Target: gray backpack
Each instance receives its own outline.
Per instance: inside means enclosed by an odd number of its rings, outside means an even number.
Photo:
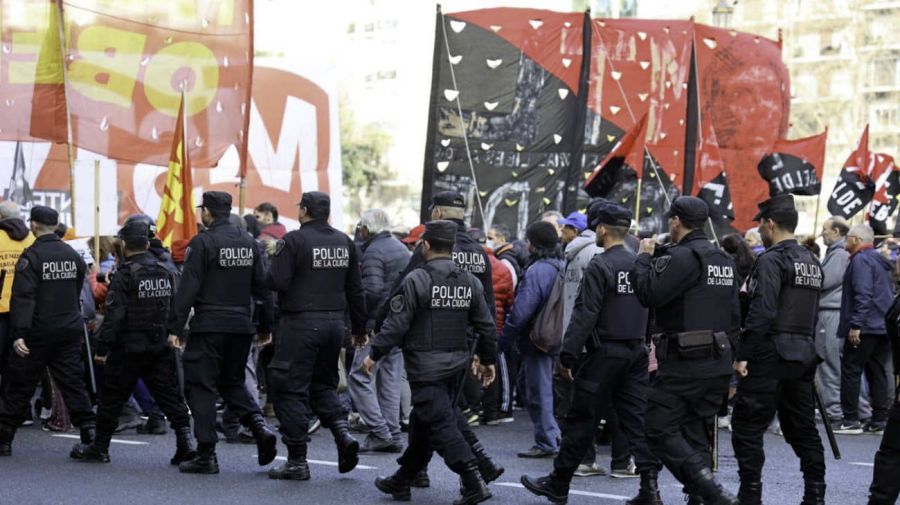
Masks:
[[[564,330],[563,323],[563,317],[565,297],[565,268],[558,268],[558,273],[551,290],[542,307],[535,318],[529,337],[534,346],[545,353],[554,355],[558,353],[561,347]]]

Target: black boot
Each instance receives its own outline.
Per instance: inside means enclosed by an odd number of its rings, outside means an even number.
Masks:
[[[505,469],[491,458],[480,441],[472,445],[471,448],[476,459],[479,472],[485,483],[489,483],[495,481],[504,473]]]
[[[704,505],[740,505],[735,497],[726,491],[716,482],[710,469],[705,468],[695,474],[689,486],[694,493],[700,496],[703,500]]]
[[[199,443],[198,446],[197,455],[192,459],[179,464],[179,470],[181,473],[204,474],[218,474],[219,470],[215,450],[215,444]]]
[[[430,488],[430,479],[427,472],[427,466],[426,468],[416,473],[411,483],[411,487],[420,488]]]
[[[331,427],[331,431],[334,437],[338,452],[339,468],[339,473],[347,473],[353,470],[358,463],[359,442],[350,434],[347,421],[343,419],[332,423]]]
[[[378,490],[386,494],[390,494],[395,501],[411,501],[411,488],[414,480],[419,474],[410,475],[401,467],[394,474],[388,477],[380,477],[376,478],[374,484]]]
[[[801,505],[824,505],[825,501],[826,482],[805,481],[804,496]]]
[[[94,424],[87,424],[80,427],[80,439],[82,444],[88,445],[93,443],[96,437],[96,428]]]
[[[640,486],[638,494],[632,499],[627,501],[625,505],[662,505],[657,479],[658,479],[658,472],[655,470],[649,470],[641,473],[640,478]]]
[[[288,446],[288,458],[286,462],[279,467],[268,470],[268,478],[275,480],[294,480],[301,481],[310,479],[310,472],[307,460],[307,444]]]
[[[108,451],[111,437],[111,434],[98,433],[93,437],[93,443],[80,443],[75,445],[70,452],[70,458],[80,461],[88,462],[109,463],[110,459]],[[82,435],[82,439],[86,438]]]
[[[151,414],[146,422],[137,428],[137,434],[162,435],[167,434],[166,418],[158,414]]]
[[[761,505],[762,491],[762,483],[758,481],[752,482],[745,482],[741,481],[737,498],[740,505]]]
[[[478,469],[477,462],[473,460],[469,462],[460,464],[454,464],[451,470],[460,475],[461,491],[461,498],[453,502],[453,505],[472,505],[480,503],[489,499],[493,496],[480,476]]]
[[[195,446],[190,427],[176,428],[176,452],[170,460],[170,465],[178,465],[183,462],[189,461],[193,459],[197,456],[197,452]]]
[[[527,490],[536,495],[544,497],[555,504],[566,504],[569,490],[569,483],[564,481],[558,477],[555,472],[551,472],[548,476],[535,479],[524,475],[520,477],[520,481]]]
[[[254,414],[251,419],[249,428],[256,442],[258,455],[258,463],[261,467],[267,465],[273,461],[277,455],[277,437],[275,433],[266,423],[264,417],[260,414]]]
[[[0,425],[0,457],[11,456],[11,446],[16,430],[13,428],[11,429],[5,426]]]
[[[686,498],[686,505],[704,505],[704,502],[702,498],[698,495],[692,494],[687,494],[685,500]]]

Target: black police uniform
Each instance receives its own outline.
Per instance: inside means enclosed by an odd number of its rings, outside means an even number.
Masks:
[[[377,487],[399,499],[409,499],[410,485],[416,474],[426,468],[433,450],[442,456],[449,468],[463,477],[464,497],[471,493],[488,493],[479,475],[478,463],[464,434],[468,425],[455,404],[461,377],[467,370],[471,359],[467,331],[471,326],[478,337],[476,351],[486,366],[496,362],[496,332],[491,307],[484,300],[482,286],[475,276],[461,270],[449,257],[429,261],[406,276],[401,284],[400,294],[391,298],[391,311],[381,330],[373,340],[369,356],[376,361],[395,347],[401,347],[412,394],[413,409],[410,418],[408,447],[398,461],[400,468],[393,477],[376,481]]]
[[[874,458],[873,480],[870,489],[870,495],[868,505],[893,505],[900,495],[900,481],[897,477],[900,473],[900,391],[888,413],[888,418],[880,447]],[[892,334],[892,348],[894,363],[895,380],[900,381],[900,335],[896,330],[897,320],[887,322],[895,328],[887,330]]]
[[[270,384],[276,414],[281,424],[282,440],[289,450],[289,464],[270,472],[270,478],[304,480],[310,477],[305,462],[309,420],[314,413],[333,432],[339,451],[339,469],[341,473],[350,472],[357,463],[358,443],[349,435],[346,413],[337,396],[339,355],[345,336],[345,314],[349,311],[352,335],[364,335],[367,317],[357,249],[350,238],[320,218],[303,224],[300,229],[288,233],[278,245],[272,258],[268,281],[270,288],[278,293],[279,307],[279,325],[276,333],[274,355],[268,367]],[[330,209],[330,201],[323,192],[305,193],[301,205],[311,209],[319,206]]]
[[[23,358],[15,352],[10,353],[7,373],[2,377],[5,396],[0,404],[0,455],[9,455],[9,448],[16,430],[25,420],[35,388],[44,370],[48,368],[69,410],[73,423],[80,428],[83,443],[92,443],[95,417],[84,379],[85,365],[83,348],[84,328],[79,302],[85,276],[86,266],[80,255],[53,233],[39,236],[32,245],[24,250],[16,266],[16,274],[13,282],[10,308],[11,340],[23,339],[30,352]],[[50,208],[36,206],[31,213],[31,220],[51,225],[58,221],[58,214]]]
[[[812,253],[792,239],[773,245],[758,257],[748,281],[750,304],[735,361],[747,361],[749,374],[739,381],[732,417],[732,442],[741,478],[740,499],[742,504],[761,504],[761,473],[764,462],[763,437],[777,411],[785,439],[800,459],[805,482],[804,505],[823,503],[825,487],[825,467],[824,450],[815,422],[815,403],[813,383],[817,361],[814,339],[819,297],[823,276],[819,262]],[[765,212],[774,206],[793,209],[793,201],[789,194],[760,204],[760,209]]]
[[[177,464],[191,459],[196,455],[191,435],[190,416],[178,382],[175,350],[168,344],[165,322],[168,316],[175,285],[174,276],[147,251],[128,256],[112,278],[106,301],[105,317],[100,329],[95,355],[107,357],[104,372],[105,381],[98,408],[96,440],[92,446],[79,446],[71,453],[74,459],[107,462],[110,440],[117,426],[121,409],[131,395],[138,380],[142,379],[149,389],[156,403],[169,420],[176,434],[178,448],[170,463]],[[138,224],[141,228],[146,229],[146,225]]]
[[[244,387],[246,359],[256,330],[252,320],[254,299],[270,305],[273,298],[265,283],[265,272],[255,241],[231,224],[227,216],[212,220],[205,231],[192,238],[186,251],[181,282],[174,298],[168,325],[169,333],[184,337],[186,323],[193,307],[194,314],[190,321],[190,335],[182,357],[186,397],[194,420],[194,429],[198,444],[198,457],[192,462],[181,463],[180,470],[191,473],[218,473],[215,457],[216,431],[216,390],[221,395],[229,409],[240,417],[241,423],[252,431],[257,443],[259,465],[269,464],[275,458],[277,439],[265,423],[257,403]],[[227,193],[208,192],[203,195],[203,206],[225,212],[231,205],[231,197]],[[268,333],[272,321],[261,321],[258,333]]]
[[[646,436],[651,450],[685,486],[685,492],[702,498],[707,504],[729,503],[733,501],[712,478],[707,422],[718,410],[729,383],[732,370],[732,352],[727,333],[737,331],[741,323],[734,260],[712,245],[702,231],[694,230],[685,235],[679,243],[660,247],[655,255],[639,254],[632,270],[632,281],[635,292],[643,305],[654,310],[654,331],[658,331],[656,353],[659,366],[656,380],[649,394],[645,423]],[[679,197],[673,204],[670,214],[690,216],[690,220],[704,220],[708,215],[707,205],[695,197]]]

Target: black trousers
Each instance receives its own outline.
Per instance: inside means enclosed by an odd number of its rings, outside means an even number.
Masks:
[[[411,390],[412,410],[410,417],[408,443],[406,450],[397,461],[401,466],[401,471],[407,475],[412,475],[426,468],[434,451],[442,457],[449,468],[454,471],[462,465],[474,461],[474,456],[469,445],[477,441],[467,423],[454,403],[461,378],[457,374],[441,381],[410,384]]]
[[[749,375],[739,381],[732,417],[732,443],[739,468],[739,474],[742,482],[759,482],[765,459],[763,444],[764,434],[777,413],[785,439],[792,447],[801,462],[801,470],[806,481],[825,482],[825,467],[824,450],[815,422],[815,400],[813,386],[815,363],[805,365],[801,363],[781,361],[772,342],[759,345],[748,365]]]
[[[216,405],[217,393],[222,396],[228,408],[238,416],[244,426],[249,426],[252,418],[257,415],[261,415],[257,402],[252,399],[244,386],[246,362],[253,336],[248,334],[210,333],[191,333],[182,357],[184,372],[185,395],[193,417],[195,437],[199,443],[215,444],[218,439],[216,428]]]
[[[338,379],[338,362],[345,331],[343,316],[331,318],[308,315],[291,315],[282,313],[276,337],[274,355],[269,365],[269,385],[284,444],[288,446],[304,445],[309,441],[308,427],[313,411],[326,427],[331,427],[335,422],[346,418],[346,413],[337,396]]]
[[[879,358],[890,354],[890,343],[886,335],[862,335],[860,346],[851,346],[849,340],[845,341],[841,365],[841,402],[844,419],[848,421],[859,421],[858,404],[861,377],[864,371],[869,385],[870,397],[870,403],[872,410],[872,422],[884,422],[887,417],[887,412],[889,404],[887,371]]]
[[[603,342],[593,351],[584,355],[577,366],[570,408],[566,417],[559,454],[554,461],[555,475],[568,482],[592,445],[600,420],[608,417],[608,413],[614,410],[620,421],[619,425],[628,441],[631,452],[635,455],[636,465],[639,472],[661,469],[661,464],[649,451],[644,434],[644,423],[649,375],[647,348],[641,340]]]
[[[873,481],[870,487],[869,505],[894,505],[900,494],[900,446],[900,399],[894,401],[894,403],[888,414],[887,426],[884,433],[879,451],[875,455],[873,474]]]
[[[7,370],[2,379],[3,384],[0,388],[5,394],[4,400],[0,406],[0,425],[12,430],[17,429],[25,419],[30,405],[30,401],[45,369],[49,368],[50,373],[64,400],[74,425],[80,427],[94,425],[95,416],[84,379],[85,370],[82,332],[71,333],[32,335],[25,337],[25,342],[30,351],[29,356],[23,357],[14,352],[10,352]]]
[[[109,354],[105,367],[105,386],[101,395],[97,416],[97,429],[100,434],[111,435],[115,431],[122,408],[133,392],[138,380],[142,379],[152,395],[159,408],[168,418],[173,429],[190,427],[190,416],[178,382],[175,350],[167,346],[138,353],[127,353],[120,349],[115,349]]]
[[[681,376],[661,375],[656,378],[648,396],[648,404],[645,419],[646,436],[650,448],[676,478],[688,488],[693,478],[700,470],[711,467],[710,440],[708,422],[718,411],[722,396],[729,385],[730,375],[702,378]],[[684,362],[683,366],[690,367],[692,362]]]
[[[12,351],[12,343],[10,340],[9,313],[0,313],[0,379],[6,374],[8,364],[9,355]],[[0,398],[5,397],[5,392],[1,389],[0,390]],[[2,387],[2,382],[0,382],[0,388]]]

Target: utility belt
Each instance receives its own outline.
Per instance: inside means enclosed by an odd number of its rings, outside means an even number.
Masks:
[[[604,345],[615,344],[632,345],[636,342],[644,342],[644,338],[640,337],[632,339],[623,339],[603,338],[602,336],[592,335],[585,345],[585,349],[587,353],[593,353],[599,348]]]
[[[326,311],[328,310],[318,311],[309,310],[303,311],[287,311],[281,310],[279,315],[284,318],[288,318],[294,320],[345,320],[346,315],[345,311]]]
[[[727,332],[715,332],[708,330],[674,333],[665,333],[653,335],[653,339],[657,349],[657,356],[669,358],[674,357],[681,360],[719,359],[726,353],[731,344]]]

